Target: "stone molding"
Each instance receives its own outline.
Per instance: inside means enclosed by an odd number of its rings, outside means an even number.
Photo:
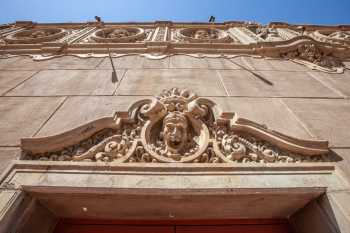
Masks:
[[[271,130],[264,126],[242,118],[231,112],[222,112],[218,106],[209,99],[201,98],[189,91],[172,88],[153,98],[138,101],[131,106],[128,112],[117,112],[114,117],[101,118],[67,132],[58,135],[41,138],[26,138],[21,140],[21,147],[23,151],[22,159],[26,160],[77,161],[128,163],[257,163],[293,163],[316,162],[330,162],[335,161],[329,150],[327,141],[316,141],[296,139]]]
[[[259,24],[243,22],[227,22],[222,24],[194,23],[174,23],[166,21],[160,21],[153,23],[105,23],[89,22],[85,24],[38,24],[31,22],[18,22],[14,24],[4,25],[0,32],[0,56],[4,58],[14,55],[30,55],[36,60],[42,60],[67,55],[71,55],[79,57],[105,57],[112,53],[117,56],[125,54],[148,54],[152,56],[170,56],[174,54],[199,54],[224,56],[241,55],[251,55],[278,59],[288,58],[296,62],[321,71],[333,73],[340,73],[344,71],[342,61],[350,58],[350,45],[348,37],[344,37],[350,30],[350,26],[334,26],[290,25],[283,23],[272,23],[266,27]],[[286,50],[306,50],[300,54],[311,53],[307,44],[314,44],[325,58],[319,59],[310,59],[310,56],[286,56]],[[34,33],[34,38],[16,39],[17,35]],[[103,32],[108,35],[112,34],[118,38],[103,38]],[[46,35],[44,31],[51,31],[60,30],[61,32]]]

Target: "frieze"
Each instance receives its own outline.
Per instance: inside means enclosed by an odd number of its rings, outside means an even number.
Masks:
[[[292,25],[277,23],[266,26],[254,23],[230,22],[223,24],[212,23],[208,24],[170,23],[145,23],[141,24],[133,23],[119,24],[90,22],[85,24],[47,24],[43,25],[32,23],[3,25],[3,32],[0,38],[0,54],[2,58],[12,55],[27,55],[32,56],[34,60],[44,60],[67,55],[77,56],[82,58],[95,57],[120,56],[134,54],[142,55],[147,54],[151,57],[170,56],[177,54],[191,55],[196,54],[201,54],[205,56],[216,55],[227,58],[234,55],[249,56],[258,56],[268,58],[288,59],[292,61],[320,71],[332,73],[340,73],[344,71],[342,61],[350,60],[350,26],[339,27],[323,26]]]
[[[224,112],[211,100],[199,97],[191,91],[172,88],[153,98],[138,101],[131,106],[128,112],[117,112],[114,117],[103,118],[58,135],[41,138],[27,138],[21,140],[22,159],[28,160],[112,162],[117,163],[256,163],[292,163],[315,162],[328,162],[332,160],[327,141],[318,141],[302,140],[284,135],[269,129],[264,126],[239,117],[234,113]]]

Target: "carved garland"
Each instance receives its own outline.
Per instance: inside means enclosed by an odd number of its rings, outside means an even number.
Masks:
[[[303,64],[310,67],[310,68],[319,69],[330,72],[342,73],[344,69],[344,65],[338,58],[334,57],[330,51],[323,50],[318,46],[314,43],[308,43],[304,44],[301,44],[296,47],[296,49],[283,53],[282,52],[280,57],[290,59]]]
[[[311,141],[295,139],[267,129],[262,126],[247,120],[238,117],[233,113],[220,113],[214,102],[207,99],[197,97],[194,93],[184,90],[173,88],[152,99],[148,99],[140,101],[131,106],[129,112],[117,112],[114,118],[103,118],[59,135],[43,138],[34,138],[22,139],[21,144],[23,152],[22,159],[29,160],[72,161],[96,161],[121,163],[130,162],[194,163],[292,163],[305,162],[320,162],[331,161],[328,148],[328,141]]]

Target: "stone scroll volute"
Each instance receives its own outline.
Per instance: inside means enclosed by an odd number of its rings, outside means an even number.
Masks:
[[[296,139],[271,130],[257,123],[239,117],[234,113],[225,113],[211,100],[199,97],[191,91],[173,88],[154,98],[138,101],[130,107],[128,112],[117,112],[114,117],[110,117],[99,119],[61,134],[42,138],[27,138],[21,140],[22,153],[22,159],[29,160],[110,162],[117,163],[151,162],[156,163],[290,163],[313,162],[330,162],[331,158],[327,141],[315,141]]]

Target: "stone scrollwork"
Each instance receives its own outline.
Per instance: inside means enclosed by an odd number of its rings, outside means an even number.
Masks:
[[[236,114],[222,112],[211,100],[199,97],[190,91],[173,88],[164,92],[159,96],[149,99],[138,101],[131,106],[128,112],[117,112],[114,117],[103,118],[58,135],[42,138],[30,138],[22,139],[21,144],[23,154],[21,159],[28,160],[57,161],[80,161],[126,163],[290,163],[313,162],[326,162],[332,160],[328,147],[328,141],[312,141],[296,139],[270,130],[263,126],[242,118],[238,118]]]
[[[311,33],[310,36],[319,41],[332,44],[336,44],[346,46],[350,46],[350,31],[342,31],[322,30],[318,30],[316,31]]]
[[[293,60],[313,68],[319,69],[330,72],[342,73],[344,69],[344,65],[340,60],[333,56],[328,52],[326,52],[320,48],[320,47],[313,43],[309,43],[305,44],[299,44],[296,48],[289,51],[281,54],[281,57]]]
[[[141,41],[145,39],[146,35],[146,33],[144,29],[135,27],[111,27],[109,28],[104,28],[96,31],[91,37],[92,40],[99,43],[123,43]]]
[[[38,28],[36,29],[30,29],[24,30],[14,34],[11,34],[4,38],[5,41],[10,44],[31,44],[54,41],[63,37],[68,33],[65,29],[57,28]]]

